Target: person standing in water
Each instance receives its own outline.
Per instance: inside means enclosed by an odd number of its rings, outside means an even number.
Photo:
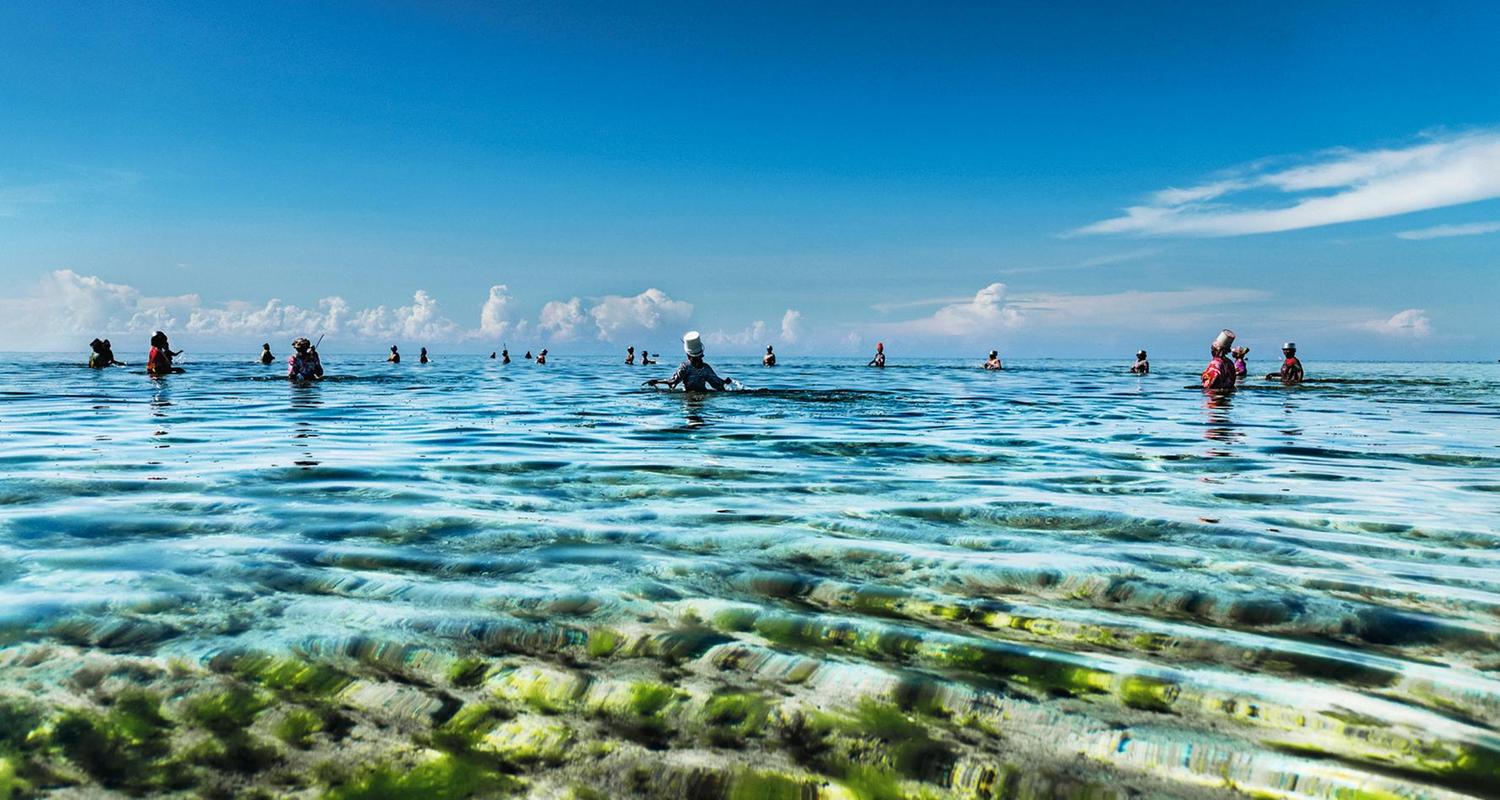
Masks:
[[[624,362],[627,365],[635,365],[635,348],[632,346],[627,347],[626,356]]]
[[[1003,366],[996,350],[992,350],[989,354],[988,358],[984,365],[984,369],[989,370],[1002,370]]]
[[[398,364],[400,363],[401,357],[399,353],[397,345],[392,345],[390,348],[390,354],[387,359],[388,363]]]
[[[1227,355],[1235,339],[1235,332],[1224,328],[1211,344],[1211,360],[1200,376],[1203,389],[1218,392],[1234,391],[1236,379],[1235,370]]]
[[[96,338],[90,344],[92,352],[89,358],[88,367],[95,369],[102,369],[112,366],[127,366],[115,359],[109,339],[101,340]]]
[[[1146,350],[1139,350],[1136,355],[1136,360],[1130,369],[1131,373],[1138,375],[1147,375],[1150,371],[1150,365],[1147,356]]]
[[[167,335],[161,331],[156,331],[150,339],[151,347],[148,356],[146,370],[148,374],[159,375],[182,372],[183,369],[173,366],[173,359],[181,355],[183,351],[171,351]]]
[[[1272,373],[1265,376],[1269,380],[1279,380],[1285,385],[1294,385],[1299,384],[1304,380],[1305,376],[1302,364],[1296,355],[1297,349],[1295,342],[1286,342],[1282,349],[1284,361],[1279,373]]]
[[[292,342],[293,354],[288,361],[288,379],[297,382],[308,382],[322,378],[324,374],[323,367],[315,346],[306,338],[298,338]]]
[[[763,357],[763,366],[769,367],[773,367],[777,364],[777,359],[772,346],[768,345],[766,349],[766,353]]]
[[[1242,345],[1232,350],[1234,368],[1237,379],[1242,380],[1246,378],[1248,371],[1248,366],[1245,359],[1251,349]]]
[[[546,358],[548,354],[548,350],[544,348],[537,355],[535,360],[536,364],[542,365],[546,363]]]
[[[492,360],[496,359],[497,355],[495,351],[492,351],[492,352],[488,358]]]
[[[264,343],[262,352],[259,355],[257,359],[262,365],[269,365],[273,363],[276,357],[272,354],[269,343]]]
[[[672,377],[664,381],[655,378],[646,383],[653,386],[665,383],[670,388],[675,389],[680,383],[688,392],[705,392],[711,387],[716,390],[724,390],[725,386],[733,382],[731,378],[720,378],[712,367],[704,359],[704,350],[700,333],[696,331],[690,331],[683,335],[683,346],[687,360],[682,363]]]
[[[651,359],[651,355],[646,348],[641,348],[640,353],[640,364],[644,366],[647,365],[653,365],[658,363],[657,361]]]
[[[533,354],[528,349],[524,355],[525,360],[533,360],[534,358]]]
[[[886,356],[883,347],[883,343],[877,343],[877,349],[873,359],[869,362],[867,366],[882,368],[886,367]]]
[[[421,347],[419,354],[419,364],[425,364],[429,363],[429,360],[427,350],[425,347]]]
[[[508,352],[508,349],[502,349],[501,354],[502,359],[501,364],[511,364],[511,359]]]

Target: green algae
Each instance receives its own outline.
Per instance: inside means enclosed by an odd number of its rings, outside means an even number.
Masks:
[[[623,639],[616,631],[606,628],[601,628],[590,631],[586,647],[587,652],[589,656],[598,659],[606,658],[612,655],[621,646]]]
[[[471,688],[479,685],[483,682],[489,671],[489,662],[482,659],[471,657],[463,657],[455,660],[446,670],[445,677],[450,685],[460,688]]]
[[[398,764],[382,764],[364,769],[345,782],[327,788],[323,796],[328,800],[452,800],[514,792],[519,788],[519,782],[478,759],[438,753],[418,764],[408,767]]]
[[[734,777],[727,800],[800,800],[807,796],[808,782],[773,773],[755,772],[743,772]]]
[[[188,720],[216,733],[223,734],[239,732],[253,724],[255,717],[271,704],[271,699],[264,694],[243,686],[231,686],[226,688],[207,691],[190,697],[183,704],[184,713]]]
[[[236,653],[217,657],[210,662],[210,666],[217,671],[233,674],[272,690],[299,695],[332,697],[347,687],[354,679],[346,673],[323,663],[288,657],[273,657],[268,655],[249,653]]]
[[[173,725],[161,714],[161,698],[138,689],[118,695],[107,715],[85,710],[70,710],[64,713],[51,728],[50,740],[73,764],[106,787],[139,793],[184,787],[188,783],[185,765],[171,759],[170,741]]]
[[[304,708],[294,707],[286,711],[272,726],[272,733],[280,740],[290,746],[300,749],[307,749],[312,746],[315,735],[323,731],[325,727],[323,719],[318,715]]]
[[[758,736],[765,726],[770,712],[770,705],[765,699],[753,694],[728,692],[714,695],[705,703],[702,714],[704,721],[714,728],[710,735],[714,743],[723,745],[733,743],[740,739]]]

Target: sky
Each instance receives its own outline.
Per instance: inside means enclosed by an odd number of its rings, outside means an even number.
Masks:
[[[684,329],[702,330],[712,352],[857,356],[880,342],[897,355],[1130,358],[1142,346],[1158,357],[1199,357],[1222,326],[1269,359],[1283,340],[1297,340],[1304,358],[1491,359],[1500,270],[1500,3],[929,3],[83,3],[0,3],[0,350],[80,350],[101,335],[126,354],[156,328],[199,352],[326,334],[325,352],[373,352],[393,343],[451,353],[550,347],[554,353],[616,353],[629,344],[672,353]]]

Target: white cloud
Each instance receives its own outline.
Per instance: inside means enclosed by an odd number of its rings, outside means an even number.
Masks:
[[[1442,225],[1421,229],[1398,232],[1396,236],[1401,239],[1412,240],[1425,240],[1437,238],[1469,236],[1500,232],[1500,221],[1450,225]]]
[[[766,340],[767,327],[764,321],[757,320],[743,330],[733,333],[727,333],[721,330],[709,332],[705,336],[705,340],[709,345],[733,347],[738,348],[757,347]]]
[[[802,335],[803,328],[802,321],[802,313],[794,309],[786,309],[781,322],[781,341],[788,344],[796,343]]]
[[[352,332],[363,337],[409,339],[424,341],[445,341],[459,338],[462,332],[456,323],[442,315],[438,302],[424,290],[414,292],[412,305],[389,310],[384,305],[356,312],[351,316],[349,328]]]
[[[597,339],[613,342],[621,335],[657,330],[665,325],[685,323],[691,315],[693,308],[691,303],[674,300],[658,289],[651,288],[633,297],[607,296],[600,299],[588,312],[597,327]]]
[[[1385,217],[1500,197],[1500,131],[1482,131],[1427,140],[1401,148],[1368,151],[1334,150],[1318,154],[1310,164],[1276,170],[1261,164],[1195,187],[1162,190],[1152,195],[1147,204],[1127,208],[1122,216],[1097,222],[1074,231],[1083,234],[1132,234],[1216,237],[1276,232]],[[1221,201],[1254,192],[1239,205]],[[1263,193],[1271,193],[1280,203],[1263,204]]]
[[[1407,309],[1397,313],[1386,319],[1379,319],[1355,323],[1353,327],[1382,335],[1401,338],[1425,338],[1432,334],[1431,322],[1423,309]]]
[[[1259,290],[1228,288],[1198,288],[1164,291],[1130,291],[1107,294],[1038,293],[1011,296],[1004,283],[993,283],[963,302],[946,305],[927,317],[894,323],[877,324],[869,327],[891,334],[923,335],[952,338],[991,335],[1004,329],[1037,328],[1095,327],[1102,325],[1139,327],[1143,322],[1158,328],[1182,329],[1214,322],[1223,308],[1268,299],[1268,293]]]
[[[929,317],[898,324],[899,329],[907,333],[946,336],[961,336],[1020,325],[1023,319],[1022,310],[1007,302],[1007,288],[1005,284],[996,282],[981,289],[971,299],[941,307]]]
[[[553,341],[566,341],[578,338],[580,329],[585,323],[581,300],[575,297],[568,301],[550,301],[543,306],[539,316],[538,329],[549,334]]]
[[[513,328],[510,319],[510,308],[512,301],[507,285],[498,284],[490,287],[487,299],[481,308],[479,334],[490,338],[503,336]]]

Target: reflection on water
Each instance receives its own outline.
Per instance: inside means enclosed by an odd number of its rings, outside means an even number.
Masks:
[[[1495,365],[1316,365],[1319,380],[1293,390],[1260,383],[1225,399],[1192,388],[1197,366],[1165,364],[1145,379],[1125,374],[1125,363],[1019,362],[998,375],[957,363],[876,371],[834,361],[761,368],[717,358],[748,389],[700,397],[639,388],[642,378],[671,371],[565,358],[544,367],[453,355],[420,367],[330,356],[328,381],[289,387],[261,366],[208,360],[156,381],[132,370],[94,371],[23,356],[0,380],[0,714],[27,737],[0,730],[0,798],[10,769],[36,787],[232,794],[247,781],[298,796],[561,796],[581,785],[609,797],[1188,796],[1439,797],[1500,793],[1500,372]]]

